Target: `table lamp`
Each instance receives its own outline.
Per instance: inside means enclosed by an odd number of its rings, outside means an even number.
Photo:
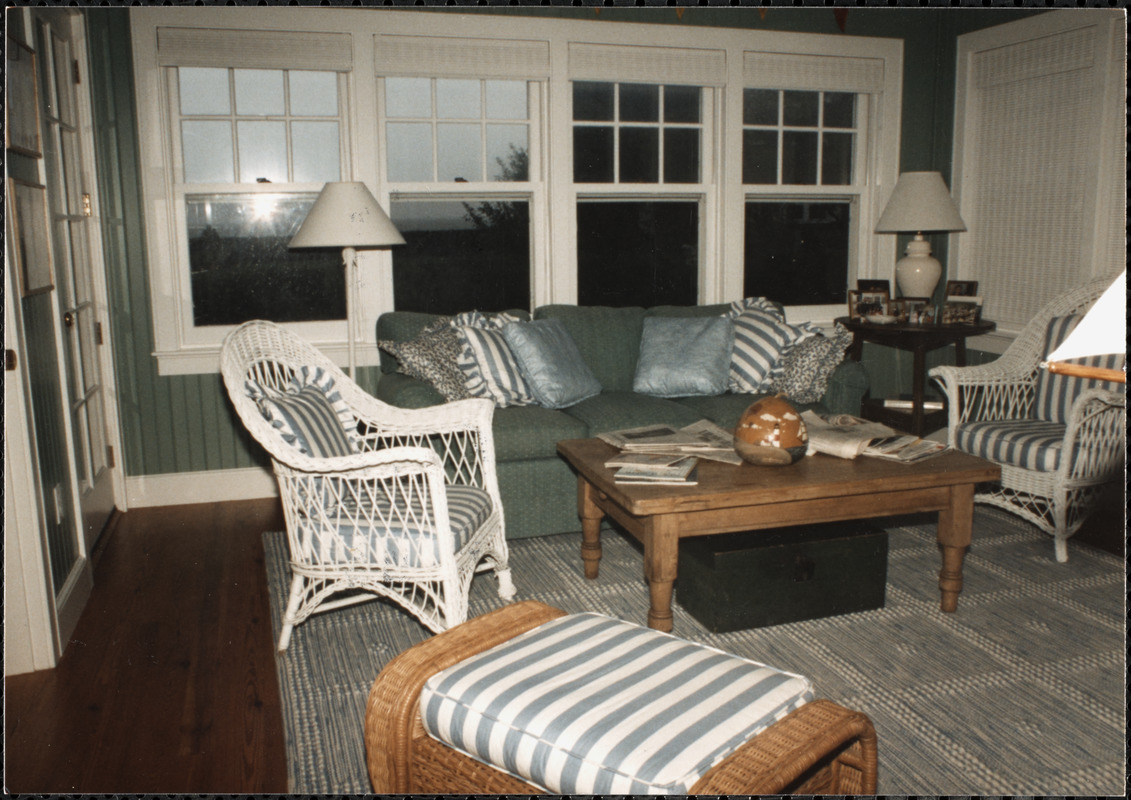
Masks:
[[[896,279],[901,296],[929,298],[933,293],[941,274],[941,266],[938,260],[932,257],[930,245],[923,235],[923,231],[965,231],[966,227],[939,172],[906,172],[901,175],[875,229],[879,233],[915,233],[915,237],[908,243],[905,256],[896,264]]]
[[[363,182],[327,182],[297,232],[289,243],[289,248],[342,247],[343,263],[346,269],[347,295],[347,329],[350,377],[354,377],[355,351],[352,308],[358,279],[357,248],[382,248],[405,243],[404,239]]]
[[[1051,372],[1085,378],[1126,383],[1126,371],[1100,367],[1066,363],[1067,359],[1074,359],[1113,354],[1126,354],[1126,269],[1096,301],[1077,326],[1063,342],[1049,354],[1041,365]]]

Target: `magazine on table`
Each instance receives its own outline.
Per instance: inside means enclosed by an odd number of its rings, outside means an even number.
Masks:
[[[947,449],[945,444],[899,433],[884,424],[865,420],[846,414],[823,417],[811,411],[804,411],[801,416],[806,425],[809,439],[808,454],[821,453],[852,460],[861,454],[909,463],[935,455]]]
[[[697,483],[697,470],[698,458],[691,456],[686,456],[670,464],[663,465],[643,463],[619,467],[614,475],[615,482],[619,484],[650,485],[693,485]]]
[[[686,456],[693,455],[700,458],[738,465],[743,461],[734,449],[732,433],[707,420],[702,420],[682,428],[676,428],[666,425],[652,425],[597,434],[598,438],[620,449],[625,453],[647,453],[657,455]]]

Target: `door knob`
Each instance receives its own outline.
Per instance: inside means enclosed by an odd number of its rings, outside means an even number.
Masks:
[[[69,311],[64,313],[63,318],[64,325],[68,328],[72,328],[75,323],[75,316],[74,312]]]

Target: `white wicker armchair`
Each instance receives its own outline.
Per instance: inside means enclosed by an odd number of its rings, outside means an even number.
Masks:
[[[978,492],[974,501],[999,507],[1023,517],[1054,537],[1056,561],[1067,561],[1067,539],[1082,525],[1106,483],[1123,477],[1126,431],[1124,386],[1115,383],[1051,374],[1038,366],[1074,325],[1073,317],[1081,317],[1111,283],[1110,278],[1091,282],[1050,302],[1028,324],[1000,357],[988,364],[967,367],[939,366],[929,372],[945,390],[949,412],[948,439],[950,446],[991,460],[1001,465],[1001,481]],[[1122,367],[1122,355],[1097,358],[1095,366]]]
[[[436,633],[466,620],[470,582],[477,571],[494,569],[503,599],[513,598],[502,508],[497,485],[490,400],[471,399],[420,410],[392,407],[369,395],[312,345],[271,322],[253,321],[241,325],[224,340],[220,367],[228,393],[243,424],[271,456],[284,511],[293,577],[278,648],[285,652],[294,628],[312,614],[384,596],[401,606]],[[313,372],[323,377],[319,390],[331,389],[325,401],[336,410],[336,421],[349,442],[348,454],[320,458],[305,451],[264,413],[294,400],[295,379]]]

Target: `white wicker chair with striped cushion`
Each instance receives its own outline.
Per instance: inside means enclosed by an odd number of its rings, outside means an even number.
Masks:
[[[392,407],[369,395],[313,346],[272,322],[252,321],[238,327],[224,340],[220,369],[229,395],[243,424],[271,457],[284,510],[293,580],[277,649],[287,650],[293,628],[312,614],[383,596],[398,603],[433,632],[443,631],[467,619],[468,590],[475,572],[494,569],[502,598],[513,598],[502,508],[497,483],[492,428],[493,402],[470,398],[420,410]]]
[[[1039,366],[1047,354],[1066,337],[1111,282],[1110,278],[1093,281],[1050,302],[1028,324],[1000,357],[988,364],[966,367],[936,367],[929,372],[945,390],[949,411],[948,441],[951,446],[1001,465],[1001,482],[977,493],[974,501],[999,507],[1023,517],[1054,537],[1056,560],[1067,561],[1067,539],[1081,526],[1105,485],[1122,477],[1126,433],[1124,384],[1052,374]],[[1124,360],[1122,354],[1090,358],[1088,366],[1122,369]]]

